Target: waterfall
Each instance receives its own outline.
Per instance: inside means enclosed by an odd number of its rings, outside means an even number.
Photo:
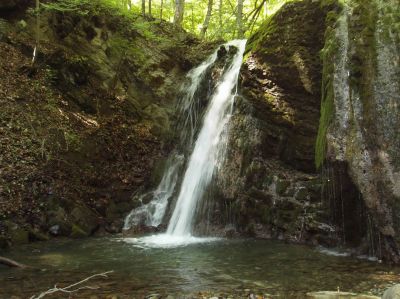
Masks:
[[[166,210],[169,198],[173,195],[174,190],[178,180],[179,169],[183,163],[183,155],[174,154],[167,160],[167,166],[161,181],[156,190],[145,194],[140,197],[140,201],[149,196],[153,198],[149,203],[145,204],[134,210],[125,218],[124,229],[127,230],[134,226],[145,224],[147,226],[151,226],[156,227],[161,224]]]
[[[170,156],[166,164],[166,167],[161,181],[155,191],[151,191],[140,196],[138,201],[143,202],[146,198],[151,197],[151,201],[131,211],[124,221],[124,230],[128,230],[132,227],[143,225],[156,227],[161,224],[166,211],[169,199],[172,197],[176,187],[181,166],[184,164],[184,158],[182,153],[174,151]],[[179,119],[183,119],[180,128],[180,143],[185,143],[192,144],[198,121],[198,116],[199,112],[198,101],[195,95],[199,88],[210,66],[214,64],[217,58],[217,50],[202,63],[197,67],[191,70],[187,76],[187,82],[181,87],[183,95],[177,106],[177,110],[179,114]]]
[[[181,138],[190,143],[194,141],[193,148],[185,169],[172,216],[169,222],[166,234],[132,240],[137,243],[156,244],[162,245],[181,244],[200,241],[192,236],[192,228],[197,205],[202,198],[212,179],[215,169],[223,158],[226,144],[226,127],[231,116],[234,100],[237,93],[237,84],[246,44],[246,40],[235,40],[224,44],[225,47],[235,46],[237,50],[229,66],[224,72],[208,102],[197,138],[194,142],[197,122],[199,124],[198,113],[194,108],[197,104],[194,96],[207,70],[217,60],[217,50],[207,60],[189,73],[190,84],[186,88],[186,93],[180,102],[180,106],[185,114],[184,128]],[[138,214],[152,210],[149,223],[159,223],[160,215],[164,215],[168,200],[172,196],[171,186],[165,183],[170,182],[175,187],[177,179],[171,179],[171,175],[176,172],[167,168],[163,178],[155,194],[160,194],[162,190],[167,189],[166,196],[156,197],[150,203],[135,210],[126,219],[125,226],[129,228],[129,224]],[[154,209],[155,205],[161,209]],[[172,163],[170,167],[177,164]]]
[[[234,57],[230,67],[223,76],[218,86],[216,91],[212,96],[204,118],[203,124],[187,167],[174,211],[168,226],[167,234],[178,236],[191,235],[193,219],[197,204],[202,197],[206,188],[211,180],[215,167],[220,160],[224,145],[219,142],[223,139],[222,132],[230,118],[234,99],[236,94],[236,87],[241,66],[246,41],[242,40],[238,40],[227,44],[237,46],[238,50]]]

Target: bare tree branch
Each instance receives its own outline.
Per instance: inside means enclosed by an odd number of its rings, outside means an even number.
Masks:
[[[40,299],[46,296],[47,295],[53,294],[57,292],[68,293],[73,293],[83,289],[92,289],[90,290],[98,289],[98,287],[84,286],[79,287],[75,289],[72,289],[88,281],[93,278],[98,277],[103,277],[108,278],[107,274],[113,273],[115,271],[111,270],[103,273],[95,274],[84,279],[80,281],[65,287],[61,288],[57,287],[57,285],[56,285],[52,288],[48,290],[43,292],[37,296],[34,295],[29,298],[32,299]]]

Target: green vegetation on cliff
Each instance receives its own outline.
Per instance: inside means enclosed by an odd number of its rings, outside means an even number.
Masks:
[[[340,11],[331,11],[327,14],[326,21],[325,42],[324,47],[320,52],[323,68],[322,74],[321,101],[321,108],[318,132],[315,149],[315,163],[317,168],[320,168],[323,163],[324,162],[327,148],[326,136],[330,125],[333,119],[335,111],[334,104],[334,86],[335,60],[339,50],[340,45],[338,44],[337,40],[335,27],[337,26],[337,21],[340,15]]]
[[[172,129],[176,96],[188,70],[200,62],[214,49],[215,45],[201,42],[194,37],[164,21],[148,20],[100,1],[62,1],[44,5],[40,13],[40,35],[39,50],[35,65],[30,64],[35,43],[36,19],[31,10],[25,12],[26,6],[20,8],[19,14],[10,14],[0,22],[0,55],[7,58],[0,61],[1,82],[0,89],[2,111],[0,115],[0,148],[2,153],[0,179],[0,247],[37,239],[38,234],[75,237],[93,234],[96,230],[114,232],[121,230],[123,217],[132,207],[131,196],[134,191],[148,183],[154,163],[169,150],[174,133]],[[81,224],[86,219],[91,223]]]
[[[140,16],[149,21],[153,21],[157,22],[164,21],[174,23],[189,32],[197,36],[211,40],[215,40],[239,38],[252,35],[264,21],[269,16],[275,13],[283,4],[298,0],[252,0],[246,1],[240,0],[232,1],[222,0],[218,1],[212,0],[190,0],[182,1],[182,8],[178,7],[178,2],[172,0],[166,1],[149,1],[143,5],[145,1],[138,3],[140,1],[128,0],[98,0],[94,1],[84,0],[58,0],[54,1],[43,1],[40,6],[45,9],[49,9],[56,10],[60,12],[69,12],[74,11],[82,16],[92,12],[92,6],[97,5],[100,10],[107,9],[113,15],[123,14],[126,16]],[[175,18],[177,10],[182,10],[182,20],[177,24]],[[101,3],[100,6],[96,4]]]

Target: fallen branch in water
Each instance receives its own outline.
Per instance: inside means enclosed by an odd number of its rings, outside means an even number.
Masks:
[[[13,260],[3,257],[0,256],[0,264],[1,264],[5,265],[9,267],[22,268],[27,268],[27,266],[19,263]]]
[[[95,277],[103,277],[108,278],[107,274],[115,272],[113,270],[112,271],[108,271],[103,273],[93,275],[82,280],[78,282],[62,288],[57,287],[57,285],[56,285],[52,288],[44,292],[43,292],[37,296],[33,295],[30,299],[39,299],[44,297],[44,296],[58,292],[67,293],[73,293],[83,289],[89,289],[93,290],[98,289],[98,287],[84,286],[79,287],[75,289],[73,289],[73,288],[78,286],[85,282],[86,282]]]

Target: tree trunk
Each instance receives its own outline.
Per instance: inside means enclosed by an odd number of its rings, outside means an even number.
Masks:
[[[148,13],[151,18],[152,14],[152,10],[151,12],[152,5],[152,1],[150,0],[148,0]]]
[[[196,31],[195,30],[194,14],[194,7],[192,2],[191,9],[191,24],[192,32]]]
[[[163,0],[161,0],[160,9],[160,19],[162,19],[163,15]]]
[[[145,14],[145,1],[147,0],[142,0],[142,15],[144,18]]]
[[[264,6],[263,15],[263,19],[266,19],[268,15],[268,10],[267,1],[264,1]]]
[[[184,13],[184,0],[175,0],[175,6],[174,23],[176,25],[181,26],[182,24]]]
[[[267,0],[263,0],[259,6],[254,9],[250,15],[251,16],[252,16],[250,20],[247,20],[248,26],[249,29],[250,27],[250,36],[253,32],[253,30],[256,23],[260,14],[261,14],[262,9],[265,8],[265,4],[267,3]]]
[[[223,23],[222,19],[223,13],[222,11],[223,7],[223,1],[221,0],[219,0],[219,6],[218,10],[219,14],[219,23],[218,36],[221,40],[222,39],[223,27]]]
[[[237,15],[236,19],[237,23],[237,36],[240,40],[241,39],[244,37],[243,24],[243,0],[238,0],[237,3]]]
[[[213,4],[213,0],[208,0],[208,4],[207,11],[204,21],[201,31],[201,36],[203,39],[205,35],[208,28],[211,17]]]

